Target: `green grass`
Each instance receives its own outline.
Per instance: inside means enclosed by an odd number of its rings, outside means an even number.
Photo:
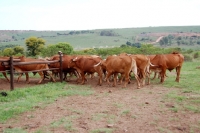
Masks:
[[[2,132],[5,133],[27,133],[27,131],[22,130],[24,129],[18,128],[7,128]]]
[[[108,128],[98,128],[100,129],[95,129],[89,132],[90,133],[110,133],[114,132],[114,129]]]
[[[180,78],[180,82],[179,83],[175,82],[176,76],[175,74],[170,74],[170,72],[167,72],[168,77],[166,79],[162,86],[169,88],[179,88],[179,90],[175,90],[170,92],[166,95],[166,98],[170,100],[175,100],[178,105],[179,103],[179,107],[177,108],[178,107],[171,109],[176,112],[181,109],[180,108],[188,110],[193,112],[198,113],[200,112],[200,78],[199,80],[200,70],[195,68],[198,66],[200,66],[200,62],[184,62],[181,72]],[[154,80],[156,81],[151,81],[154,83],[159,82],[159,79]],[[174,69],[172,73],[176,71]]]
[[[121,115],[125,115],[130,114],[130,110],[126,110],[122,111]]]
[[[42,108],[48,104],[54,102],[57,98],[66,96],[77,95],[81,95],[86,96],[92,94],[93,94],[93,92],[90,88],[89,86],[85,86],[69,85],[65,83],[50,83],[42,85],[27,88],[21,89],[16,88],[14,91],[7,91],[8,95],[9,96],[5,97],[0,96],[0,122],[2,123],[9,119],[10,118],[14,117],[22,113],[30,110],[34,110],[35,105],[36,106]]]
[[[164,83],[165,88],[166,87],[170,87],[171,89],[171,87],[182,88],[184,92],[185,91],[189,91],[191,92],[200,94],[200,84],[199,80],[200,70],[195,68],[198,66],[200,66],[200,62],[184,62],[183,66],[181,70],[180,78],[180,82],[179,83],[175,82],[176,75],[174,74],[175,75],[170,75],[170,72],[167,72],[168,78],[167,77]],[[175,70],[172,71],[175,72]]]
[[[70,116],[70,118],[62,118],[56,121],[53,121],[51,124],[51,129],[52,127],[55,131],[56,128],[64,127],[66,131],[75,131],[76,130],[73,126],[72,119],[74,119],[73,116]]]

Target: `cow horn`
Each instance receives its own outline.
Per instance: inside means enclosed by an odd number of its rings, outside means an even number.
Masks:
[[[94,67],[96,67],[101,64],[101,60],[98,64],[94,65]]]
[[[149,61],[150,66],[156,66],[158,65],[154,65],[150,62]]]
[[[76,61],[77,59],[77,57],[72,60],[72,61]]]

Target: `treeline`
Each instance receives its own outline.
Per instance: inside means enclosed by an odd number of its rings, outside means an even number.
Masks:
[[[169,46],[173,44],[176,44],[180,46],[181,45],[190,45],[192,46],[198,44],[196,45],[200,45],[200,36],[192,35],[194,36],[177,36],[177,37],[173,35],[169,34],[169,35],[162,38],[159,42],[160,45],[163,46]]]
[[[118,34],[117,34],[111,30],[103,30],[100,32],[100,36],[118,36]]]
[[[73,30],[75,31],[71,31],[68,33],[57,33],[58,37],[60,35],[74,35],[81,34],[94,33],[94,31],[89,30],[85,30],[77,31]]]

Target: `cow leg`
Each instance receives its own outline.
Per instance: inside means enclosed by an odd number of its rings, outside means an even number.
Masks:
[[[119,84],[121,85],[125,77],[125,74],[121,74],[121,76],[119,81]],[[129,82],[130,82],[130,78],[129,78]],[[118,76],[116,78],[118,78]],[[130,74],[129,74],[130,75]],[[129,76],[130,77],[130,76]]]
[[[86,81],[85,74],[84,72],[83,72],[80,73],[82,80],[81,85],[85,84],[85,79]]]
[[[87,82],[88,81],[85,75],[86,75],[86,72],[84,72],[84,82]]]
[[[44,77],[43,81],[45,78],[48,79],[50,78],[48,76],[50,75],[46,72],[48,71],[43,71]]]
[[[59,73],[57,70],[53,70],[52,73],[55,79],[56,78],[60,75],[58,75]]]
[[[125,81],[124,86],[123,86],[125,89],[129,81],[129,73],[125,73],[127,74],[121,74],[124,75],[125,75]],[[124,77],[124,76],[123,76],[123,77]]]
[[[153,81],[156,77],[157,73],[155,71],[154,73],[154,77],[152,79]]]
[[[29,82],[30,84],[29,77],[28,73],[25,73],[26,77],[26,81],[29,85]]]
[[[79,72],[75,70],[74,72],[76,77],[77,77],[76,82],[78,82],[78,81],[81,77],[80,73]]]
[[[18,83],[20,79],[23,74],[24,73],[20,73],[18,77],[17,81]]]
[[[114,77],[113,86],[114,88],[116,86],[116,82],[118,74],[119,73],[114,73]]]
[[[164,67],[160,73],[161,78],[160,82],[163,83],[164,81],[165,76],[166,72],[166,69]]]
[[[147,78],[147,85],[151,84],[150,83],[150,68],[149,64],[146,68],[145,74]]]
[[[180,73],[181,67],[177,67],[176,70],[177,76],[175,81],[178,82],[179,82]]]
[[[100,85],[101,87],[102,83],[102,75],[103,73],[101,67],[95,71],[98,73],[99,79],[98,85]]]
[[[144,70],[146,69],[142,70],[140,70],[141,74],[140,75],[140,79],[143,87],[145,84],[145,75],[146,77],[145,72]]]
[[[146,73],[147,81],[147,85],[151,84],[150,83],[150,77],[149,73]]]
[[[51,81],[56,82],[56,81],[51,73],[52,72],[46,71],[46,72],[51,78],[50,77]]]
[[[43,81],[44,77],[43,71],[42,73],[41,71],[37,73],[39,74],[41,78],[38,83],[39,84]]]
[[[107,81],[107,82],[110,87],[110,83],[109,79],[112,73],[108,72],[106,76],[105,81]]]
[[[133,71],[135,78],[137,82],[137,86],[139,86],[136,88],[140,89],[140,79],[137,74],[137,69],[133,69]]]
[[[9,82],[10,82],[6,74],[6,72],[2,72],[2,73],[7,80]]]

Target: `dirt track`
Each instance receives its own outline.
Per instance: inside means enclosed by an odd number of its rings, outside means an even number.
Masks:
[[[6,123],[0,125],[0,131],[6,128],[21,128],[29,132],[34,132],[38,131],[59,133],[70,132],[85,133],[98,131],[102,133],[107,132],[111,130],[115,133],[146,133],[169,132],[177,133],[200,132],[199,123],[200,117],[198,113],[195,113],[184,110],[173,111],[178,105],[171,101],[167,100],[165,96],[171,91],[175,91],[180,92],[180,90],[173,88],[166,88],[161,85],[155,83],[144,87],[140,89],[136,89],[136,83],[128,84],[127,88],[122,88],[122,84],[115,87],[110,87],[105,83],[101,86],[96,86],[97,79],[89,79],[87,84],[92,86],[95,93],[89,96],[71,96],[58,99],[53,103],[44,108],[39,105],[35,108],[36,110],[32,112],[27,112],[16,118],[10,120]],[[9,84],[1,79],[1,89],[3,85],[7,86]],[[24,82],[15,85],[23,88]],[[36,85],[36,81],[32,80],[31,85]],[[73,79],[69,84],[76,84]],[[56,122],[61,124],[56,126],[53,126]]]

